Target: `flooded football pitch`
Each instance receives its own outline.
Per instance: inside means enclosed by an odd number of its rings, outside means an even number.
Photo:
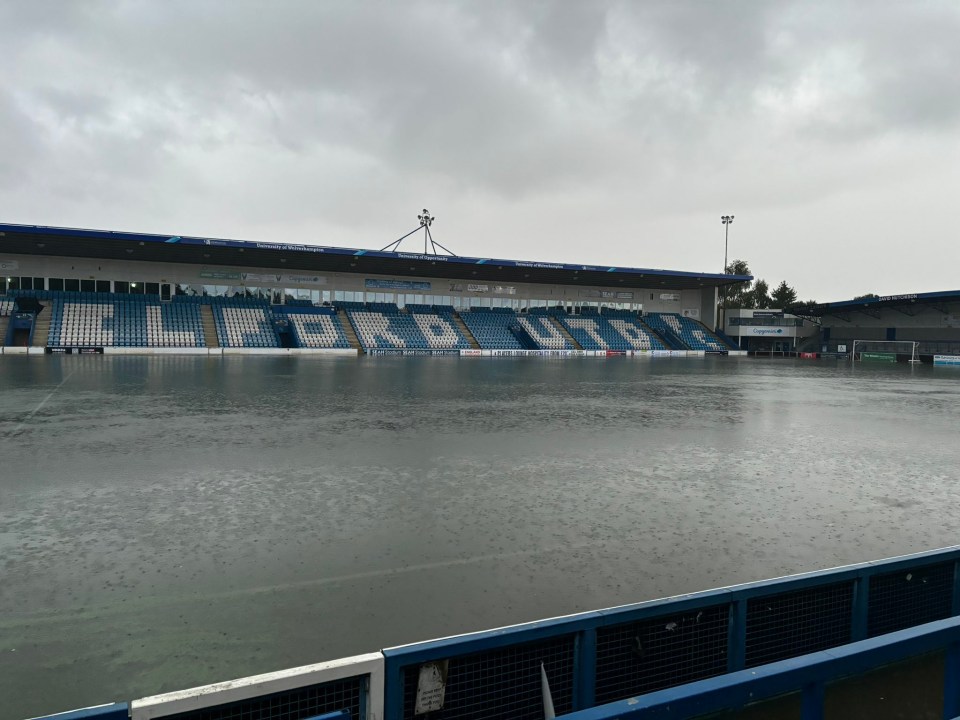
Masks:
[[[960,368],[727,358],[577,359],[13,356],[0,358],[0,718],[18,718],[146,695],[462,632],[959,543]]]

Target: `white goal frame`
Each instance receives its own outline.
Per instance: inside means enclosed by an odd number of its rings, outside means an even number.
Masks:
[[[861,359],[857,349],[858,344],[868,346],[900,346],[895,349],[889,350],[882,349],[872,350],[861,350],[860,353],[865,352],[892,352],[897,355],[903,355],[907,354],[904,346],[910,345],[909,353],[910,355],[908,362],[912,364],[920,363],[918,348],[919,346],[919,341],[893,340],[853,340],[851,350],[851,362],[855,362]]]

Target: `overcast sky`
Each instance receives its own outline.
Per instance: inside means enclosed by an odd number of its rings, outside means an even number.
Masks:
[[[804,299],[837,300],[868,292],[887,293],[960,289],[960,2],[532,2],[272,2],[0,0],[0,221],[378,248],[416,226],[420,207],[436,214],[435,238],[459,254],[721,272],[724,248],[721,214],[734,214],[729,251],[772,285],[786,278]]]

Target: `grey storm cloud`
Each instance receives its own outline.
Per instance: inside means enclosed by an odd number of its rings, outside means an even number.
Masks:
[[[756,273],[826,299],[872,290],[927,290],[951,287],[949,277],[928,265],[960,260],[953,241],[960,113],[960,6],[952,2],[409,2],[183,2],[35,0],[0,4],[5,48],[0,73],[0,177],[6,221],[376,246],[406,231],[416,207],[431,204],[442,237],[460,253],[717,270],[720,213],[736,212],[734,256],[747,257]],[[910,240],[917,270],[905,268],[906,231],[923,234]]]

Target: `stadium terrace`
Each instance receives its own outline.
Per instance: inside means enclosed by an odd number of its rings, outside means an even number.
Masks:
[[[715,331],[718,287],[749,280],[750,276],[383,251],[266,242],[0,224],[0,331],[4,332],[4,353],[114,352],[415,354],[597,356],[636,354],[677,355],[738,352],[735,343]]]

